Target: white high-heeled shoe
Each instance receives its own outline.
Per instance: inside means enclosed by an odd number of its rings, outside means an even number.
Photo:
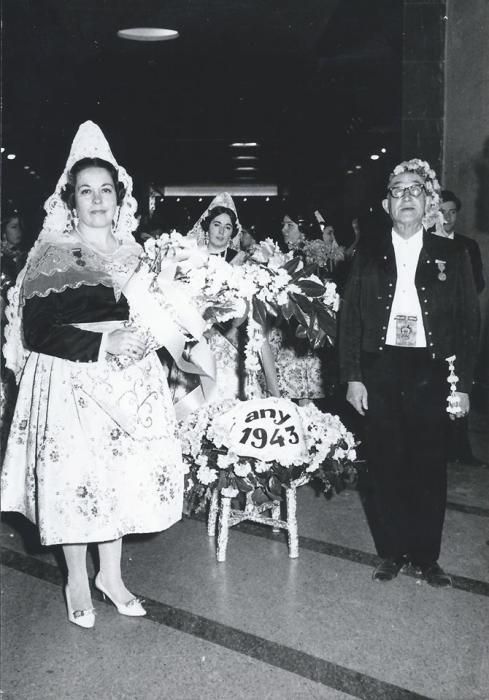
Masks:
[[[65,585],[65,594],[68,617],[69,621],[78,626],[84,628],[93,628],[95,623],[95,612],[94,608],[82,609],[73,609],[71,601],[71,597],[68,585]]]
[[[104,599],[107,598],[112,602],[120,614],[128,616],[143,616],[147,614],[147,612],[142,605],[143,599],[139,597],[134,597],[126,603],[119,603],[114,600],[112,596],[101,583],[99,577],[98,573],[95,579],[95,587],[101,592]]]

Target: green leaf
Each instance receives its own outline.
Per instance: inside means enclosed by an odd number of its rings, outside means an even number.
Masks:
[[[302,311],[299,305],[291,298],[291,305],[293,312],[293,314],[297,320],[300,325],[307,327],[308,323],[308,319],[306,315]]]
[[[286,321],[290,321],[293,315],[293,307],[290,299],[289,297],[288,303],[280,307],[283,316]]]
[[[275,475],[271,475],[268,481],[268,486],[267,490],[273,500],[281,498],[282,492],[282,485],[279,479]]]
[[[253,319],[262,326],[266,326],[267,319],[268,313],[267,315],[267,310],[265,305],[259,298],[253,297]]]
[[[323,285],[313,281],[304,279],[300,279],[294,283],[301,289],[302,293],[309,297],[322,297],[326,291]]]
[[[293,275],[291,275],[293,281],[295,281],[307,277],[316,272],[316,265],[312,264],[307,264],[301,268],[296,270]]]
[[[297,294],[293,295],[294,300],[305,314],[310,315],[313,311],[313,305],[311,301],[305,296]]]
[[[240,491],[246,493],[253,491],[255,487],[245,478],[236,476],[236,487]]]
[[[326,306],[317,300],[314,300],[313,305],[315,311],[318,317],[319,327],[328,335],[332,337],[336,337],[337,329],[337,324],[336,313],[332,315]]]
[[[299,266],[302,260],[298,257],[293,257],[293,258],[285,263],[282,267],[284,269],[288,272],[288,274],[292,276]]]

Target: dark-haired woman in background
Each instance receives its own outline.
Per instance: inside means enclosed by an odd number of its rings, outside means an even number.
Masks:
[[[263,372],[260,382],[251,382],[245,370],[245,347],[246,341],[245,318],[215,325],[207,334],[208,343],[216,361],[216,383],[213,400],[219,400],[235,398],[250,398],[263,393],[263,388],[267,393],[278,395],[271,351],[265,336],[260,354]],[[232,265],[240,265],[246,260],[246,253],[239,251],[240,243],[241,227],[234,202],[231,196],[224,192],[216,196],[189,232],[189,236],[195,238],[200,246],[205,247],[210,255],[218,256]],[[191,379],[174,368],[170,377],[170,385],[173,391],[178,413],[186,403],[178,404],[191,389]]]
[[[94,585],[112,601],[121,615],[142,616],[146,612],[140,601],[126,587],[121,576],[121,543],[124,534],[161,531],[181,518],[183,495],[183,474],[179,446],[175,438],[175,418],[166,378],[154,351],[147,354],[143,337],[127,326],[129,307],[123,293],[124,284],[137,268],[141,249],[134,239],[136,203],[131,194],[132,180],[116,162],[100,129],[92,122],[83,123],[77,133],[65,169],[52,196],[47,200],[44,227],[9,298],[6,357],[21,383],[2,474],[2,510],[21,512],[38,526],[43,545],[62,544],[68,572],[65,594],[69,620],[81,627],[92,627],[95,621],[86,563],[87,543],[98,543],[100,567]]]
[[[306,339],[297,336],[294,328],[288,325],[281,324],[270,329],[268,335],[270,345],[274,356],[279,390],[282,397],[295,400],[300,404],[323,399],[332,391],[332,376],[334,365],[332,353],[323,349],[316,351],[311,350],[309,343]],[[313,262],[310,257],[314,247],[309,247],[309,243],[317,239],[323,249],[325,245],[321,238],[321,226],[317,217],[303,209],[288,205],[282,220],[282,232],[283,240],[288,250],[293,252],[294,257],[300,257],[305,264]],[[317,274],[323,279],[330,276],[326,267],[321,271],[323,259],[318,256],[315,262]],[[329,260],[325,256],[324,264]]]

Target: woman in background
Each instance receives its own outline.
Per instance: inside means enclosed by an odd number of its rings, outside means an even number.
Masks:
[[[315,400],[322,400],[329,392],[329,380],[327,376],[326,360],[330,364],[329,357],[323,349],[316,352],[311,349],[307,339],[296,336],[296,327],[283,323],[272,327],[269,331],[268,336],[275,362],[278,386],[282,397],[295,400],[300,404],[305,404]],[[284,243],[293,256],[301,258],[305,264],[313,262],[308,257],[308,242],[321,236],[321,229],[317,218],[308,214],[304,209],[295,209],[289,204],[282,219],[282,234]],[[317,268],[321,267],[319,258],[315,262]]]

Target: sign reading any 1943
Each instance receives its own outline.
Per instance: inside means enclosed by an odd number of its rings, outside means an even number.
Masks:
[[[289,400],[271,397],[266,399],[255,399],[242,402],[229,411],[214,420],[223,428],[227,437],[225,443],[228,448],[240,456],[257,458],[263,461],[276,461],[280,463],[286,458],[287,463],[292,460],[307,461],[307,452],[301,420],[294,403]]]

